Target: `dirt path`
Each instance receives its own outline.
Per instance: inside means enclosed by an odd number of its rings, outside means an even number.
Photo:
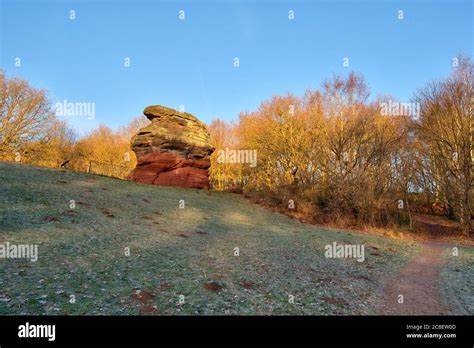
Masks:
[[[397,274],[390,280],[384,289],[385,303],[379,314],[392,315],[439,315],[447,312],[439,292],[440,280],[439,275],[442,267],[447,260],[443,255],[444,250],[456,244],[451,243],[460,242],[472,245],[474,241],[459,234],[459,224],[444,217],[421,214],[413,214],[416,239],[422,244],[423,250]],[[403,298],[403,303],[399,303],[401,294]]]
[[[424,242],[422,251],[393,278],[387,285],[384,290],[385,299],[385,305],[380,314],[389,315],[439,315],[445,312],[438,289],[439,281],[439,273],[442,265],[446,261],[442,254],[446,247],[444,244],[433,242]],[[399,303],[399,295],[403,295],[403,303]]]

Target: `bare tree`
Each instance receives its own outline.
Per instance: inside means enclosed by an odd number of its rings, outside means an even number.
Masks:
[[[8,153],[17,152],[22,152],[28,147],[31,142],[42,140],[47,140],[54,132],[55,117],[50,103],[44,91],[33,88],[25,81],[17,78],[7,79],[2,71],[0,73],[0,156],[5,157]]]
[[[438,181],[436,185],[444,190],[443,194],[448,204],[455,212],[462,224],[464,232],[469,235],[473,231],[472,213],[473,165],[473,138],[472,109],[474,97],[473,65],[469,58],[461,57],[459,65],[450,77],[443,81],[430,82],[426,87],[417,92],[415,100],[421,104],[421,118],[417,126],[420,138],[425,144],[426,156],[432,159],[432,170],[438,174],[433,177]]]

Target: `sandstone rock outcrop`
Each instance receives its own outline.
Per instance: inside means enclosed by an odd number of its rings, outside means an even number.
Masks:
[[[152,123],[138,131],[132,139],[132,148],[137,157],[137,165],[130,175],[131,180],[151,184],[196,188],[209,188],[209,177],[208,170],[210,166],[210,156],[214,150],[209,140],[209,134],[204,123],[189,113],[182,113],[167,107],[158,105],[145,108],[144,114]]]

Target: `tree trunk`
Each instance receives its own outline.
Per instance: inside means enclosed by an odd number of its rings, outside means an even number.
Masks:
[[[412,216],[409,203],[408,202],[408,195],[409,194],[405,193],[405,199],[408,213],[409,217],[409,229],[411,230],[413,229],[413,225]]]
[[[469,236],[473,233],[473,226],[471,216],[471,208],[469,196],[469,190],[465,190],[463,200],[464,200],[463,205],[463,224],[462,222],[463,233]]]

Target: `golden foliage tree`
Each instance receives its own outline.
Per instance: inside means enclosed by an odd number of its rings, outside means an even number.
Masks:
[[[0,157],[6,159],[10,159],[16,154],[24,154],[33,143],[45,143],[50,141],[54,137],[59,125],[45,92],[34,88],[29,85],[27,81],[17,78],[6,78],[2,70],[0,73]]]
[[[404,212],[397,210],[397,194],[404,200],[404,194],[400,189],[400,173],[395,170],[393,158],[401,157],[404,150],[401,144],[406,143],[409,123],[406,118],[381,115],[378,103],[367,103],[369,92],[363,78],[353,72],[346,78],[336,76],[324,82],[322,91],[307,91],[302,98],[290,94],[263,102],[256,112],[240,114],[238,123],[233,127],[234,144],[241,149],[257,150],[258,164],[255,168],[244,164],[239,166],[242,179],[242,188],[246,191],[260,192],[264,195],[273,197],[276,203],[285,205],[291,200],[300,203],[308,203],[332,220],[346,219],[349,224],[369,223],[374,224],[387,224],[391,218],[399,221]],[[216,127],[211,127],[211,132],[223,145],[227,141],[217,134]],[[212,169],[211,180],[218,170]]]
[[[435,183],[435,198],[444,200],[449,207],[452,214],[458,217],[462,223],[464,232],[468,234],[473,232],[472,216],[473,212],[472,201],[473,191],[473,132],[474,77],[473,64],[468,57],[461,57],[459,65],[448,79],[431,82],[417,92],[416,99],[421,105],[421,118],[417,124],[418,136],[424,145],[422,154],[427,160],[431,174],[430,180]]]

